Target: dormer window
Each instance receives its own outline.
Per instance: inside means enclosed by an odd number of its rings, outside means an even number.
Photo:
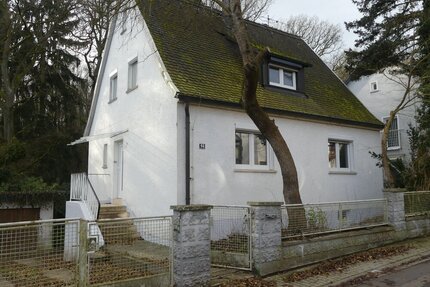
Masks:
[[[297,71],[284,67],[278,66],[271,64],[269,64],[269,85],[288,89],[297,90]]]
[[[262,71],[262,83],[266,88],[275,90],[278,92],[294,92],[295,95],[304,97],[304,71],[305,67],[310,67],[310,65],[308,64],[279,57],[271,55],[263,64]]]

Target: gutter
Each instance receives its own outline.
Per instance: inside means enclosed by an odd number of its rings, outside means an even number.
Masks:
[[[190,174],[190,119],[189,104],[185,102],[185,158],[186,156],[185,163],[185,203],[186,205],[190,205],[190,183],[191,179]]]
[[[352,126],[372,129],[373,130],[379,130],[383,129],[384,125],[382,124],[364,122],[360,122],[352,120],[343,119],[325,116],[309,114],[299,112],[285,111],[268,108],[264,108],[265,111],[273,115],[277,115],[291,117],[298,119],[306,119],[315,121],[319,121],[327,123],[332,123]],[[215,107],[227,107],[244,111],[239,103],[227,102],[209,99],[198,98],[181,93],[177,93],[176,97],[180,100],[187,103],[197,103],[200,105],[204,104]]]

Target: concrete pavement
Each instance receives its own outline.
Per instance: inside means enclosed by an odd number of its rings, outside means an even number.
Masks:
[[[430,287],[430,281],[429,277],[430,271],[430,237],[422,237],[384,246],[386,247],[409,246],[408,250],[400,254],[374,260],[361,262],[353,264],[339,270],[335,270],[328,273],[307,278],[296,282],[290,282],[286,281],[286,277],[295,272],[307,271],[318,264],[271,276],[265,277],[262,281],[271,282],[270,286],[297,287],[319,287],[334,286],[338,287],[355,286],[373,286],[377,287],[394,286],[417,287]],[[251,272],[221,268],[212,268],[212,286],[216,286],[223,283],[228,285],[222,286],[237,286],[227,284],[233,280],[243,279],[252,277]],[[401,275],[394,278],[391,271]],[[404,275],[409,273],[416,275]],[[399,270],[403,270],[401,274]],[[388,285],[393,282],[393,285]],[[392,276],[394,280],[390,279]]]
[[[335,286],[350,286],[354,284],[352,280],[361,277],[373,277],[384,274],[385,271],[407,265],[430,257],[430,237],[424,237],[393,244],[388,246],[394,246],[409,245],[411,248],[402,254],[376,260],[368,261],[351,265],[347,268],[340,271],[334,271],[327,274],[312,277],[296,282],[286,282],[285,280],[286,274],[280,274],[266,278],[264,279],[269,281],[272,280],[276,282],[276,286],[301,287]],[[363,285],[357,284],[354,286],[361,286]],[[423,286],[430,287],[430,285],[423,285]],[[393,286],[403,286],[401,285],[390,285]],[[391,286],[389,285],[380,285],[383,286]],[[418,285],[409,285],[412,286],[420,286]]]

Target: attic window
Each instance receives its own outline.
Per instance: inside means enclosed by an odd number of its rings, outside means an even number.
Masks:
[[[301,92],[302,94],[304,91],[304,66],[307,64],[301,64],[297,63],[287,60],[272,56],[268,60],[263,68],[263,80],[264,84],[271,88],[277,89],[279,91],[285,90]]]
[[[379,91],[378,84],[376,81],[375,82],[371,82],[370,87],[370,92],[377,92]]]
[[[277,66],[270,64],[269,67],[269,83],[270,85],[288,89],[296,90],[296,86],[297,86],[296,82],[297,76],[297,71],[293,70],[283,67]]]

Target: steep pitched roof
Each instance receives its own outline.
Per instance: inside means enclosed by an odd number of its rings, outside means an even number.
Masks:
[[[142,0],[140,4],[140,8],[163,61],[174,83],[183,96],[201,101],[214,101],[218,103],[233,104],[238,104],[241,94],[243,74],[241,58],[237,45],[219,12],[198,6],[194,0]],[[285,57],[311,65],[304,69],[304,93],[306,97],[298,97],[296,92],[280,92],[258,85],[257,96],[261,106],[269,110],[300,116],[307,116],[329,121],[341,122],[377,128],[381,127],[380,121],[375,118],[308,46],[303,40],[296,36],[252,22],[248,22],[247,26],[251,38],[256,47],[268,47],[279,56]]]

